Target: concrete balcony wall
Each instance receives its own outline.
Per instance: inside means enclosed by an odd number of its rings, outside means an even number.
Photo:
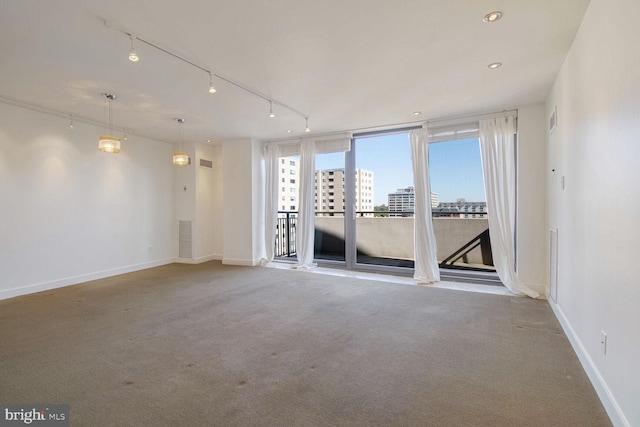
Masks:
[[[413,235],[414,223],[414,218],[365,217],[356,219],[357,249],[371,256],[402,259],[414,259]],[[434,227],[438,249],[438,260],[441,261],[488,228],[488,219],[433,218]],[[344,217],[315,217],[315,225],[317,230],[335,237],[337,241],[344,242]],[[468,254],[468,263],[483,264],[480,249],[476,248]]]

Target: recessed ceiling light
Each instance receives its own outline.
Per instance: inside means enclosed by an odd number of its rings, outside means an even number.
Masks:
[[[491,69],[496,69],[502,66],[502,63],[498,62],[496,62],[488,65],[488,68]]]
[[[419,111],[415,111],[412,113],[414,116],[418,116],[421,115],[421,112]]]
[[[484,22],[491,23],[501,19],[502,15],[502,13],[498,11],[494,11],[484,16],[483,21]]]
[[[207,139],[206,141],[207,143],[211,143],[213,141],[211,139]]]
[[[289,129],[285,132],[290,133],[293,131],[290,129]]]

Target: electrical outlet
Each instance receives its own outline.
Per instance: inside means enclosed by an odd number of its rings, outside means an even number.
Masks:
[[[605,356],[606,355],[607,349],[607,336],[606,332],[602,331],[601,332],[601,339],[600,341],[602,352]]]

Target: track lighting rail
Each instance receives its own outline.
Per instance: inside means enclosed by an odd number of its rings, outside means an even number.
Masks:
[[[213,76],[266,101],[273,105],[277,105],[280,107],[288,110],[304,119],[307,123],[310,116],[282,102],[268,96],[255,89],[252,88],[241,82],[211,70],[193,61],[186,58],[182,55],[178,53],[141,37],[137,34],[118,27],[111,22],[104,20],[105,27],[112,29],[128,36],[138,41],[156,49],[196,68],[208,74],[209,76]]]

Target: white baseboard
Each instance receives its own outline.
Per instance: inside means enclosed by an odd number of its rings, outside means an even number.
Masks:
[[[242,259],[237,259],[225,257],[223,257],[222,262],[222,264],[228,265],[249,266],[254,266],[258,265],[259,261],[258,260]]]
[[[45,282],[23,286],[16,288],[0,290],[0,300],[59,288],[74,285],[81,283],[105,278],[146,269],[170,264],[176,261],[174,257],[133,265],[91,273]]]
[[[581,341],[573,329],[569,321],[566,317],[560,306],[555,303],[549,298],[548,302],[559,321],[571,344],[597,393],[613,425],[617,427],[632,427],[629,423],[606,383],[585,348]]]
[[[223,259],[222,255],[212,254],[214,255],[203,256],[205,257],[193,258],[176,258],[175,262],[177,263],[190,264],[198,264],[214,260],[221,260]]]

